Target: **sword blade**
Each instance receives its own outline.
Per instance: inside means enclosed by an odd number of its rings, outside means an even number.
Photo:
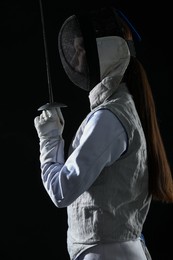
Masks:
[[[46,36],[45,27],[44,18],[42,2],[43,1],[39,0],[40,10],[41,18],[42,30],[44,46],[45,59],[46,63],[47,81],[48,85],[49,101],[49,103],[47,103],[44,105],[38,108],[38,110],[41,110],[50,109],[54,107],[68,107],[65,104],[61,103],[54,102],[53,93],[51,78],[50,71],[49,61],[47,45]]]

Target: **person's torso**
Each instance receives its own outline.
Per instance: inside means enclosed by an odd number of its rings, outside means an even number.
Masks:
[[[147,162],[146,143],[145,138],[141,124],[132,99],[125,87],[121,90],[117,91],[114,96],[93,109],[92,113],[99,109],[109,109],[117,116],[127,132],[128,140],[128,147],[126,152],[116,161],[112,165],[105,167],[91,187],[76,199],[68,208],[68,251],[72,258],[81,252],[94,245],[102,243],[110,243],[122,241],[134,240],[140,236],[145,219],[148,212],[151,199],[148,195],[148,175]],[[77,147],[79,141],[86,123],[87,119],[81,125],[73,142],[73,150]]]

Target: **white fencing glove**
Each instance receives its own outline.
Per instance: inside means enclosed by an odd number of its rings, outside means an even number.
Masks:
[[[63,132],[65,123],[60,107],[56,107],[58,108],[53,108],[49,110],[43,110],[40,116],[37,116],[34,120],[34,124],[37,131],[38,137],[41,138],[47,139],[52,137],[61,136]]]

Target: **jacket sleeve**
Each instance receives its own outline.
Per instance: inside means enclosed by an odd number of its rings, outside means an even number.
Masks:
[[[58,207],[65,207],[69,205],[79,196],[90,187],[99,175],[105,166],[108,166],[120,157],[126,148],[127,143],[125,130],[119,121],[113,113],[107,110],[102,110],[96,112],[90,117],[83,130],[78,145],[65,162],[64,161],[64,141],[62,138],[56,139],[52,139],[49,141],[42,141],[40,144],[40,148],[41,156],[40,154],[42,180],[45,188],[53,202]]]

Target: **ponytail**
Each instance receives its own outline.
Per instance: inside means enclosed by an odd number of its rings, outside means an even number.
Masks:
[[[146,139],[147,145],[148,160],[149,178],[149,192],[152,196],[154,200],[157,200],[165,202],[173,202],[173,180],[170,167],[167,158],[165,150],[159,128],[156,115],[155,106],[150,85],[145,71],[142,65],[135,57],[131,57],[130,63],[126,71],[124,79],[130,92],[134,99],[135,105],[141,121]]]

